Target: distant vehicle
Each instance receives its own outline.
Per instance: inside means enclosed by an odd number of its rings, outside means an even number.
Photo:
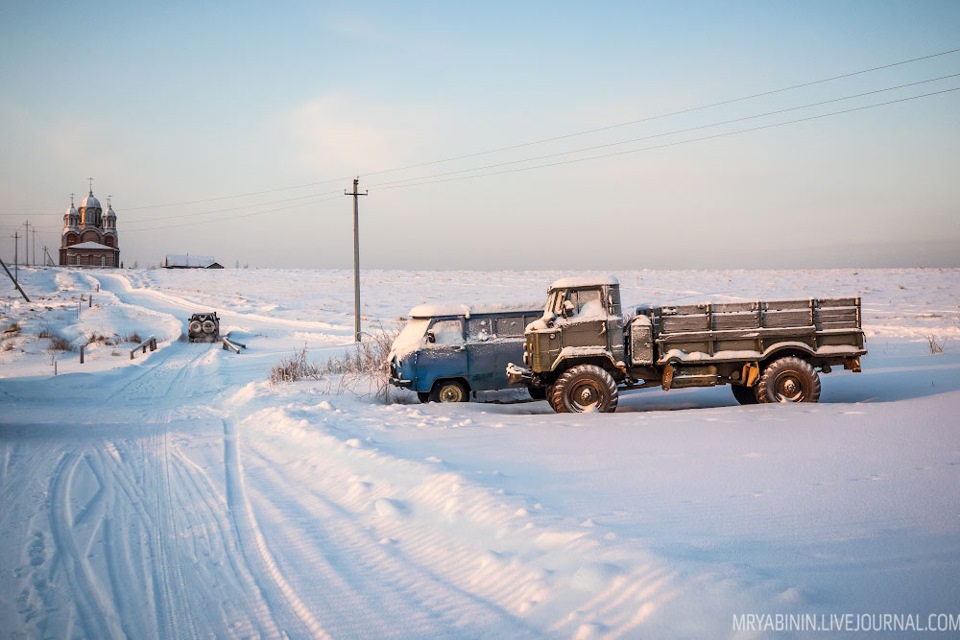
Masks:
[[[416,392],[421,402],[464,402],[479,391],[503,389],[509,386],[505,372],[507,364],[522,358],[525,326],[542,315],[542,310],[531,308],[471,308],[465,305],[446,307],[423,305],[410,310],[410,319],[395,341],[389,354],[390,384]],[[535,388],[530,394],[539,399],[544,398]]]
[[[187,333],[189,342],[216,342],[219,338],[219,334],[220,322],[216,312],[208,312],[204,313],[196,313],[191,316],[188,322],[188,331]]]
[[[626,317],[621,314],[619,281],[613,276],[605,279],[575,278],[561,279],[550,286],[543,318],[526,327],[522,366],[510,364],[507,373],[511,383],[523,383],[531,389],[540,389],[556,412],[616,411],[619,390],[657,386],[665,390],[730,384],[736,400],[742,404],[785,402],[818,402],[821,389],[818,372],[829,373],[835,365],[859,373],[861,356],[867,354],[861,323],[861,298],[820,299],[640,307]]]

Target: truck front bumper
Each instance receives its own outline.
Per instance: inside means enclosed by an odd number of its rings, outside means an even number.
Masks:
[[[528,386],[536,385],[536,377],[531,369],[519,366],[512,363],[508,363],[506,370],[507,381],[511,384],[524,384]]]

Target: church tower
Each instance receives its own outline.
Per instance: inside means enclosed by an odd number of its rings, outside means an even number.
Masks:
[[[89,192],[76,208],[72,194],[70,207],[64,215],[64,225],[62,234],[59,265],[64,266],[93,267],[116,267],[120,266],[117,224],[117,216],[108,197],[106,214],[104,214],[100,201],[92,193],[92,177]]]

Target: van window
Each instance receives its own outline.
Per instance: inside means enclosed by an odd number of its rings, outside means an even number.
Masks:
[[[491,326],[491,318],[472,318],[467,321],[468,336],[468,340],[472,342],[478,341],[482,342],[488,340],[492,337],[493,333]]]
[[[496,335],[499,337],[514,337],[523,336],[525,327],[524,318],[519,317],[496,318]]]
[[[462,325],[461,320],[442,320],[434,323],[430,330],[433,334],[435,338],[435,344],[440,345],[460,345],[464,344]]]

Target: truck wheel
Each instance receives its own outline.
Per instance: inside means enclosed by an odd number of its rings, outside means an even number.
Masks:
[[[736,384],[732,384],[731,389],[734,396],[740,405],[750,405],[757,404],[759,401],[757,397],[757,387],[748,387]]]
[[[468,397],[467,391],[463,384],[454,380],[448,380],[437,383],[434,387],[431,395],[430,400],[436,402],[463,402],[467,401]]]
[[[764,370],[757,387],[757,400],[762,403],[793,402],[817,402],[820,396],[821,390],[820,378],[810,363],[800,358],[794,357],[785,357],[775,361]]]
[[[559,412],[554,402],[554,385],[549,385],[545,387],[545,391],[546,399],[549,405],[555,412]]]
[[[618,399],[618,391],[616,383],[612,376],[601,367],[593,365],[579,365],[571,368],[561,375],[554,386],[552,407],[559,413],[568,412],[580,413],[596,411],[603,412],[612,412],[616,410]]]

